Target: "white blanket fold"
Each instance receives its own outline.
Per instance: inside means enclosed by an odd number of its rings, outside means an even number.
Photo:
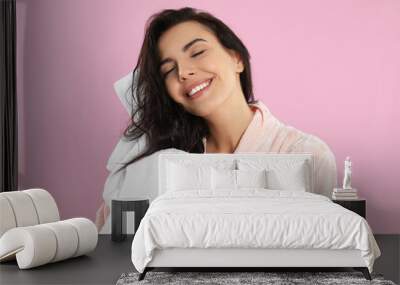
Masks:
[[[330,249],[359,249],[367,267],[372,272],[374,260],[380,256],[380,252],[367,221],[360,216],[334,203],[328,198],[324,196],[306,192],[270,190],[253,188],[237,191],[220,191],[216,192],[199,190],[172,192],[166,193],[158,197],[152,202],[135,235],[132,245],[132,261],[136,269],[141,273],[152,259],[154,249],[173,248],[275,248]]]

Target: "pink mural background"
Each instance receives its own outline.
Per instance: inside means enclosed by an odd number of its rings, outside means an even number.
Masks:
[[[234,30],[250,51],[254,84],[255,97],[263,101],[275,116],[287,124],[316,135],[327,142],[336,156],[339,186],[343,177],[343,161],[348,154],[353,160],[353,185],[367,201],[367,219],[375,233],[400,233],[400,184],[398,180],[400,165],[400,49],[400,1],[319,1],[315,0],[297,1],[247,1],[245,6],[242,1],[171,1],[121,0],[17,0],[17,83],[19,122],[19,177],[20,189],[42,187],[52,193],[58,203],[62,218],[81,216],[93,219],[100,203],[107,172],[105,165],[129,119],[128,115],[113,90],[113,83],[133,69],[142,43],[145,22],[151,14],[162,9],[189,6],[206,10],[220,18]]]

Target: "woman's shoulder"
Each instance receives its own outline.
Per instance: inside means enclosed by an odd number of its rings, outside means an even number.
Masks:
[[[317,156],[330,156],[330,158],[334,157],[330,147],[326,142],[316,135],[302,130],[285,123],[274,116],[265,103],[259,100],[256,102],[251,104],[251,105],[259,108],[265,120],[262,125],[262,128],[264,128],[265,138],[260,149],[264,149],[269,151],[286,152],[310,152]]]
[[[290,132],[296,132],[298,135],[299,139],[297,140],[293,146],[293,149],[299,151],[305,152],[322,153],[332,152],[330,147],[327,142],[326,142],[316,135],[315,134],[307,133],[289,126],[286,128],[290,129]]]
[[[318,165],[330,165],[332,169],[336,167],[336,161],[335,156],[330,146],[326,142],[316,135],[312,134],[307,134],[303,132],[304,135],[302,140],[299,141],[293,148],[292,152],[305,152],[312,153],[314,157],[315,161]]]

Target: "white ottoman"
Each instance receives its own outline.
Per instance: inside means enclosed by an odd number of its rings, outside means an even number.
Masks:
[[[7,192],[0,193],[0,262],[16,259],[20,269],[27,269],[45,264],[83,255],[95,249],[98,239],[98,234],[97,229],[93,222],[85,218],[75,218],[62,221],[59,221],[59,214],[57,206],[53,198],[50,193],[43,189],[28,189],[30,190]]]

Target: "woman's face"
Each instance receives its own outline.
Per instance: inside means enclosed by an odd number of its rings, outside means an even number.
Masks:
[[[161,59],[160,74],[163,79],[169,95],[176,102],[182,104],[187,111],[198,116],[205,117],[214,111],[228,99],[234,96],[244,96],[240,84],[240,74],[243,70],[243,64],[237,52],[227,49],[220,44],[216,36],[205,26],[195,21],[188,21],[176,25],[167,30],[160,38],[158,44]],[[206,86],[203,90],[198,91],[199,88]]]

